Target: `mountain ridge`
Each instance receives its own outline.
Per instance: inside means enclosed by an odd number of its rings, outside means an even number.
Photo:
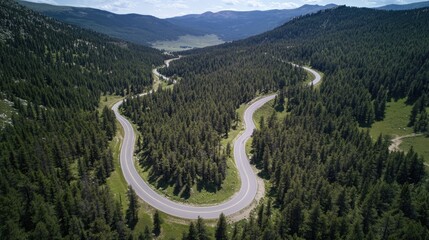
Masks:
[[[113,37],[148,46],[150,42],[161,40],[171,40],[176,39],[180,36],[185,35],[205,35],[202,33],[189,28],[185,29],[162,19],[149,15],[142,15],[133,13],[129,14],[117,14],[102,10],[91,8],[68,7],[22,1],[19,1],[20,4],[43,14],[61,21],[103,33]]]
[[[195,36],[200,36],[214,34],[225,41],[238,40],[270,30],[288,21],[292,18],[335,6],[332,4],[324,6],[316,5],[304,5],[298,8],[294,9],[259,11],[236,11],[206,12],[202,14],[192,14],[178,17],[162,19],[150,15],[130,14],[117,14],[102,10],[91,8],[85,8],[65,6],[58,6],[42,3],[38,3],[23,1],[17,1],[22,5],[58,20],[103,33],[107,35],[140,44],[149,45],[157,41],[175,40],[182,36],[188,35]],[[219,14],[228,14],[230,19],[224,19],[218,18]],[[203,24],[199,23],[203,19],[208,17]],[[211,15],[215,19],[210,19]],[[194,24],[189,24],[190,20]]]
[[[314,5],[306,4],[298,8],[292,9],[283,9],[244,11],[236,11],[228,10],[217,12],[208,11],[201,14],[191,14],[175,17],[162,19],[149,15],[142,15],[133,13],[129,14],[117,14],[102,10],[91,8],[84,8],[64,6],[60,6],[22,1],[18,1],[18,3],[61,21],[103,33],[113,37],[140,44],[147,45],[158,48],[175,43],[177,45],[187,47],[183,49],[205,46],[210,46],[225,41],[231,41],[243,39],[263,33],[267,31],[272,30],[297,17],[336,7],[338,6],[334,4],[320,5]],[[418,8],[429,6],[429,1],[402,5],[387,5],[383,7],[373,8],[377,10],[402,10]],[[213,38],[204,38],[208,35],[220,39],[212,42]],[[196,44],[196,42],[202,42],[205,44]],[[190,36],[190,38],[182,38],[185,36]]]
[[[293,9],[276,9],[263,11],[259,10],[249,11],[234,11],[228,10],[217,12],[210,12],[210,11],[200,14],[193,14],[171,18],[167,18],[166,20],[178,26],[185,27],[189,27],[197,30],[210,29],[212,34],[215,34],[225,41],[237,40],[262,33],[281,25],[295,17],[331,8],[338,5],[330,4],[324,6],[320,5],[307,5],[309,4]]]
[[[392,10],[396,11],[403,10],[409,10],[421,8],[429,7],[429,1],[422,1],[424,2],[419,2],[407,4],[402,5],[400,4],[391,4],[375,8],[375,9],[380,10]]]

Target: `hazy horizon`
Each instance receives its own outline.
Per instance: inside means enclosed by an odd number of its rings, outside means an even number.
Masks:
[[[87,7],[104,10],[119,14],[126,14],[135,13],[145,15],[152,15],[161,18],[166,18],[191,14],[200,14],[208,11],[215,12],[228,10],[241,11],[284,9],[290,9],[297,8],[303,5],[307,4],[316,5],[314,4],[323,5],[332,4],[372,8],[392,4],[408,4],[410,3],[423,2],[418,0],[367,0],[361,1],[353,0],[349,1],[327,0],[294,0],[290,1],[268,0],[212,0],[208,1],[188,0],[144,0],[140,1],[126,0],[25,0],[31,2],[44,3],[63,6]]]

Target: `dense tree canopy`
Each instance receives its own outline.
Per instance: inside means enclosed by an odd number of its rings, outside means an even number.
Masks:
[[[429,30],[427,9],[397,12],[383,12],[374,10],[341,7],[296,19],[272,32],[246,40],[207,49],[188,52],[186,57],[161,71],[168,76],[179,76],[180,80],[173,90],[161,90],[155,94],[127,100],[123,112],[136,123],[143,134],[136,149],[142,165],[149,166],[151,179],[161,178],[176,188],[176,193],[186,197],[190,195],[195,184],[201,188],[219,190],[227,173],[226,162],[231,150],[220,143],[230,129],[238,126],[237,108],[259,94],[280,91],[274,107],[279,111],[288,111],[287,117],[279,121],[276,114],[265,116],[260,129],[254,133],[251,160],[271,184],[266,201],[247,220],[235,225],[232,235],[228,233],[226,220],[221,216],[215,236],[220,239],[282,239],[295,238],[318,239],[425,239],[429,234],[429,188],[422,158],[411,150],[407,153],[389,153],[383,136],[374,142],[359,126],[370,126],[374,120],[383,120],[386,100],[406,97],[413,106],[409,123],[418,132],[427,132]],[[135,224],[137,205],[130,209],[125,217],[119,203],[114,201],[105,182],[113,169],[113,157],[108,145],[116,130],[113,113],[107,107],[100,112],[96,111],[101,93],[129,94],[143,91],[151,83],[150,68],[162,63],[163,57],[156,51],[105,37],[48,19],[7,0],[0,2],[0,96],[12,102],[16,113],[0,135],[0,239],[11,239],[127,239],[131,236],[129,226]],[[291,66],[288,61],[310,64],[326,74],[319,90],[304,86],[305,71]],[[187,238],[206,239],[207,235],[201,219],[190,226]],[[161,222],[156,211],[152,233],[161,234]],[[146,229],[141,238],[150,238],[150,230]],[[130,191],[130,199],[135,203],[135,195]]]
[[[9,100],[14,100],[18,98],[46,107],[65,108],[78,108],[91,109],[98,104],[100,93],[105,92],[124,94],[124,90],[135,92],[140,92],[151,83],[151,70],[152,64],[161,64],[162,56],[156,50],[111,39],[99,34],[57,22],[41,16],[15,4],[10,1],[2,1],[0,16],[2,20],[0,24],[1,31],[0,36],[0,62],[2,67],[0,88]]]
[[[288,111],[287,116],[280,121],[275,113],[260,120],[261,126],[253,135],[251,162],[261,169],[261,175],[271,182],[267,198],[251,216],[249,220],[236,224],[230,237],[238,239],[425,239],[429,234],[429,187],[422,159],[412,150],[405,154],[400,152],[389,153],[386,142],[382,136],[375,140],[358,126],[370,126],[374,120],[383,120],[386,100],[406,97],[414,105],[409,124],[417,131],[427,131],[427,102],[429,63],[429,30],[427,9],[398,12],[381,12],[376,10],[339,7],[296,19],[273,31],[250,39],[207,49],[191,51],[188,57],[198,59],[201,65],[210,66],[212,59],[226,57],[229,53],[250,52],[255,55],[271,56],[271,63],[280,68],[279,59],[309,64],[326,74],[318,91],[297,81],[287,82],[279,92],[289,100],[279,104],[279,98],[273,107],[279,111]],[[166,70],[171,74],[185,74],[190,69],[189,60],[175,63],[176,67]],[[195,73],[211,74],[210,68],[192,68]]]
[[[426,23],[429,19],[428,9],[421,9],[410,11],[383,11],[361,8],[339,7],[296,19],[268,33],[237,43],[237,45],[258,45],[279,58],[307,63],[319,70],[324,72],[327,76],[321,90],[326,101],[332,102],[331,106],[341,102],[341,111],[350,111],[361,126],[370,126],[374,120],[384,119],[385,102],[391,98],[397,99],[407,97],[408,103],[413,103],[423,94],[429,92],[428,74],[429,70],[429,27]]]
[[[116,127],[113,112],[107,108],[100,112],[96,111],[101,93],[112,93],[125,94],[142,90],[151,84],[150,72],[152,64],[160,64],[163,58],[158,51],[111,39],[101,35],[57,22],[34,13],[20,6],[13,1],[0,1],[0,100],[6,99],[12,103],[15,110],[10,124],[6,124],[0,133],[0,239],[128,239],[130,231],[126,224],[120,204],[115,202],[109,189],[104,183],[113,170],[113,157],[107,142],[115,135]]]

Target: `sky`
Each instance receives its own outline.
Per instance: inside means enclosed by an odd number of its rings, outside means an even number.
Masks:
[[[208,11],[216,12],[226,10],[246,11],[253,10],[286,9],[296,8],[306,4],[314,4],[325,5],[330,3],[334,3],[338,5],[343,5],[363,7],[374,7],[383,6],[389,4],[404,4],[423,1],[425,0],[347,0],[349,1],[341,0],[28,0],[26,1],[37,2],[59,5],[82,7],[88,7],[100,9],[120,14],[135,13],[146,15],[152,15],[160,18],[164,18],[189,14],[200,13]]]

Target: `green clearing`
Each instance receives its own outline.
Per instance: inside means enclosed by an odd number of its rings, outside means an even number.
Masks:
[[[400,148],[406,152],[408,152],[413,146],[414,151],[418,153],[419,155],[423,157],[426,163],[429,164],[429,137],[425,136],[418,136],[416,137],[403,139],[401,145],[400,143]]]
[[[159,87],[159,86],[161,83],[161,82],[158,76],[153,72],[152,73],[153,83],[152,88],[155,92]]]
[[[157,91],[160,86],[161,86],[163,90],[170,89],[171,91],[174,87],[174,84],[170,83],[170,84],[165,81],[161,80],[160,79],[156,74],[152,73],[153,79],[154,79],[152,89],[155,91]]]
[[[117,121],[117,128],[118,130],[116,135],[109,144],[113,154],[114,158],[114,167],[115,171],[111,173],[110,177],[107,179],[107,183],[111,190],[113,194],[115,199],[120,202],[122,207],[124,210],[128,208],[126,192],[128,186],[123,176],[122,171],[120,164],[119,158],[124,132],[120,124]]]
[[[274,111],[276,114],[277,119],[280,121],[284,120],[285,118],[288,114],[286,111],[287,110],[280,111],[276,111],[276,109],[274,107],[274,99],[273,99],[262,106],[262,107],[255,111],[254,115],[253,116],[253,120],[257,129],[260,129],[260,121],[261,117],[265,117],[264,118],[265,123],[272,114]],[[287,97],[285,100],[285,109],[287,105]]]
[[[194,48],[200,48],[217,45],[224,43],[224,41],[220,39],[217,35],[211,34],[210,35],[198,36],[188,35],[180,36],[178,40],[164,41],[157,41],[152,43],[152,47],[162,50],[174,52],[188,50]]]
[[[407,126],[409,121],[409,116],[411,112],[412,106],[405,103],[407,101],[404,99],[400,99],[397,101],[392,101],[387,103],[386,107],[385,118],[383,121],[375,122],[370,129],[370,134],[373,140],[376,140],[380,134],[382,134],[389,138],[411,134],[413,133],[413,129]],[[425,158],[425,162],[429,164],[429,138],[424,136],[417,136],[419,137],[414,137],[402,139],[402,143],[400,144],[400,148],[406,152],[413,146],[414,151]]]
[[[123,97],[122,96],[110,95],[104,95],[106,96],[101,96],[100,99],[98,110],[101,113],[104,107],[106,106],[110,109],[112,108],[114,104],[123,99]]]
[[[386,135],[389,137],[407,135],[413,133],[413,129],[407,126],[409,121],[409,117],[412,107],[412,106],[405,104],[405,99],[401,99],[396,101],[387,102],[386,107],[385,118],[383,121],[375,122],[370,129],[370,134],[372,139],[376,140],[380,134]]]
[[[161,81],[160,84],[163,90],[169,90],[167,89],[172,90],[173,90],[174,86],[174,84],[170,84],[165,81]]]
[[[183,232],[187,232],[189,228],[190,220],[185,220],[173,217],[161,212],[160,211],[160,216],[162,220],[161,229],[161,235],[157,238],[153,239],[176,239],[181,238]],[[152,217],[155,211],[152,207],[142,201],[140,205],[139,216],[139,220],[137,224],[134,229],[134,236],[137,238],[140,233],[143,233],[146,226],[151,230],[153,226],[152,223]],[[205,221],[207,225],[206,224],[208,232],[213,232],[214,228],[207,223],[210,221]]]

